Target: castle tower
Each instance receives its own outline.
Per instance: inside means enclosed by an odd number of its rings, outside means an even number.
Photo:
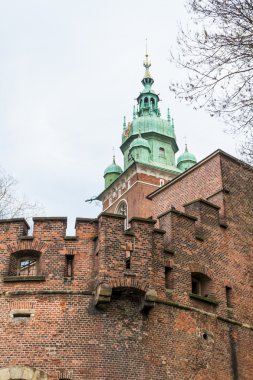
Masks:
[[[126,217],[126,229],[128,226],[128,222],[133,216],[145,218],[151,217],[152,213],[151,202],[147,199],[147,195],[156,190],[170,180],[185,170],[185,165],[177,165],[175,155],[178,150],[174,126],[174,122],[170,115],[169,109],[167,119],[161,118],[161,113],[159,107],[159,96],[153,88],[154,80],[151,75],[150,70],[151,63],[147,52],[143,63],[145,70],[144,76],[142,80],[143,89],[137,97],[137,103],[134,107],[132,121],[127,123],[125,116],[123,122],[122,143],[120,148],[124,157],[124,171],[115,163],[115,157],[112,164],[105,171],[105,190],[96,198],[103,202],[103,211],[111,213],[123,213]]]

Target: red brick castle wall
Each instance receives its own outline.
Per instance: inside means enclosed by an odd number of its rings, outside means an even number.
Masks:
[[[66,218],[35,218],[33,237],[27,236],[27,225],[23,219],[0,221],[0,332],[0,380],[19,379],[88,380],[155,379],[202,380],[253,379],[253,313],[252,309],[253,275],[252,244],[253,218],[252,169],[221,153],[217,153],[205,162],[190,170],[153,196],[154,216],[157,220],[134,218],[130,221],[130,229],[124,230],[124,217],[103,212],[97,219],[76,219],[76,236],[66,237]],[[32,258],[36,264],[36,275],[21,276],[17,271],[21,260]],[[194,286],[200,286],[199,295],[195,291]]]

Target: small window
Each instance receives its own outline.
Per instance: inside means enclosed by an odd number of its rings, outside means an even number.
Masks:
[[[159,157],[161,158],[165,158],[165,149],[162,147],[160,147],[159,150]]]
[[[109,205],[110,207],[112,203],[112,199],[110,198],[109,198]]]
[[[226,286],[226,303],[228,308],[232,308],[231,296],[232,290],[230,287]]]
[[[160,186],[163,186],[165,182],[164,179],[160,179]]]
[[[170,267],[165,267],[165,288],[168,289],[172,289],[172,268]]]
[[[130,270],[131,268],[131,251],[128,251],[127,249],[125,256],[125,269]]]
[[[145,97],[144,99],[144,103],[148,103],[148,97]]]
[[[73,267],[74,259],[74,255],[66,255],[66,262],[65,260],[66,265],[65,272],[65,276],[68,277],[72,278],[73,276]]]
[[[192,277],[192,293],[194,294],[201,295],[201,281],[198,279],[194,277]]]
[[[38,262],[36,258],[31,258],[27,257],[19,260],[18,269],[18,273],[16,273],[20,276],[36,276],[37,274],[37,266]]]
[[[210,295],[211,285],[211,280],[209,277],[202,273],[192,273],[191,276],[191,281],[192,293],[203,297],[207,297]]]

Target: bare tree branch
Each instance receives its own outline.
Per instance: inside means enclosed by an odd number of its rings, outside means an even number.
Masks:
[[[191,16],[192,22],[190,27],[179,27],[178,44],[179,53],[175,56],[171,53],[171,59],[187,72],[187,79],[181,83],[172,82],[170,88],[178,98],[182,99],[189,103],[194,103],[195,108],[202,108],[208,111],[211,116],[218,116],[223,118],[233,131],[243,133],[245,137],[244,152],[249,150],[251,134],[252,128],[253,108],[253,0],[187,0],[187,8]]]
[[[23,217],[29,219],[36,214],[43,212],[43,208],[35,202],[31,202],[27,201],[25,197],[17,194],[17,182],[15,178],[10,175],[5,173],[4,171],[0,169],[0,219],[12,218],[19,217]]]

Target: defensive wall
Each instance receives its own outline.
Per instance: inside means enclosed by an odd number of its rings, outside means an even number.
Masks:
[[[24,219],[0,220],[0,227],[0,380],[61,380],[143,379],[214,380],[241,379],[251,380],[253,376],[253,316],[252,299],[253,295],[252,232],[252,169],[225,155],[218,153],[202,164],[186,173],[156,194],[151,195],[156,212],[152,219],[131,218],[129,230],[124,229],[124,216],[106,213],[102,213],[95,219],[76,218],[76,236],[66,236],[67,218],[34,218],[33,236],[28,236],[28,225]],[[207,181],[207,177],[216,173],[217,177]],[[198,179],[199,185],[193,185]]]

